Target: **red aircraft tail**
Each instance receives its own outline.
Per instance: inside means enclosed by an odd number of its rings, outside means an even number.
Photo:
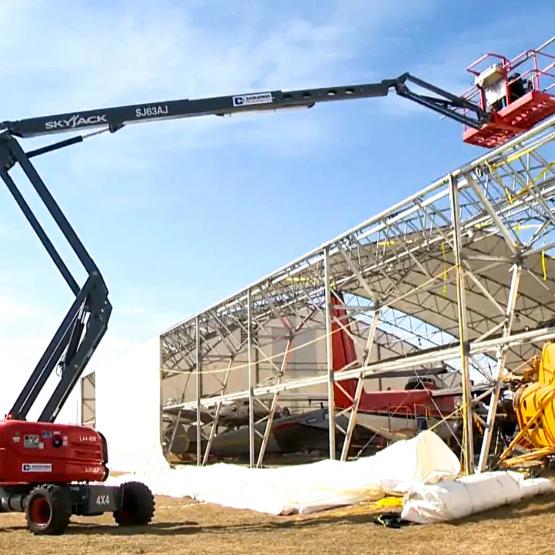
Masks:
[[[332,307],[331,309],[332,321],[331,329],[332,331],[333,372],[338,372],[348,368],[352,368],[357,359],[355,345],[351,334],[350,321],[347,315],[343,300],[343,296],[340,292],[332,291]],[[347,408],[352,406],[355,393],[357,380],[355,379],[350,379],[335,383],[334,388],[335,406],[340,409]]]
[[[400,415],[447,414],[454,410],[456,396],[450,395],[434,398],[433,390],[425,388],[424,389],[376,391],[371,393],[363,390],[359,405],[359,410],[372,413],[394,413]],[[334,291],[332,295],[332,335],[333,371],[338,372],[356,367],[357,355],[352,333],[350,319],[345,308],[342,293]],[[352,407],[355,395],[357,380],[353,378],[334,383],[334,395],[336,409],[347,409]]]

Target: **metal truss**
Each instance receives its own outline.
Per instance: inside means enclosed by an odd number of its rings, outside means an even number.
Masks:
[[[465,470],[473,471],[471,381],[489,381],[491,394],[479,469],[486,469],[500,385],[506,371],[522,367],[545,339],[554,335],[552,326],[555,313],[555,266],[551,256],[555,247],[555,117],[512,141],[447,174],[419,192],[168,331],[161,336],[161,368],[164,411],[196,411],[198,464],[206,463],[217,428],[222,406],[236,400],[248,402],[250,464],[262,464],[279,402],[288,391],[304,392],[308,397],[316,391],[326,399],[330,418],[329,456],[336,457],[336,434],[343,434],[342,459],[347,456],[362,391],[369,378],[394,369],[422,370],[438,363],[448,365],[459,378],[465,412]],[[332,310],[336,291],[342,295],[357,353],[357,364],[340,372],[332,372]],[[334,385],[354,376],[359,379],[351,409],[343,412],[348,418],[347,430],[335,426]]]

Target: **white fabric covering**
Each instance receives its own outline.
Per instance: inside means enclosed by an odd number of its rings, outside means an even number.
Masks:
[[[156,460],[163,461],[160,442],[160,339],[156,336],[95,369],[96,393],[96,429],[104,434],[108,442],[109,468],[118,471],[131,472],[141,469],[150,461]]]
[[[552,490],[553,486],[547,479],[522,480],[512,473],[489,473],[434,485],[439,479],[451,479],[460,472],[458,460],[440,438],[427,430],[412,440],[397,442],[374,456],[351,462],[324,461],[309,465],[271,469],[250,469],[236,465],[220,464],[204,467],[186,466],[171,470],[162,454],[160,443],[160,337],[155,337],[96,370],[96,405],[97,427],[108,439],[111,470],[136,473],[131,478],[142,480],[150,486],[154,493],[179,497],[187,496],[231,507],[246,508],[273,514],[314,511],[328,507],[352,504],[364,500],[378,499],[387,494],[403,494],[410,490],[402,516],[415,522],[434,522],[459,518],[475,512]],[[130,479],[128,475],[116,481]]]
[[[313,464],[271,469],[250,469],[237,465],[219,464],[199,468],[191,465],[171,469],[162,454],[160,443],[160,344],[158,336],[150,340],[96,369],[96,407],[97,429],[107,437],[109,453],[109,466],[113,471],[134,472],[133,479],[140,479],[150,486],[154,493],[180,497],[190,496],[196,499],[232,507],[247,508],[273,514],[313,511],[327,507],[352,504],[365,499],[378,499],[389,493],[403,494],[415,484],[432,483],[443,478],[453,478],[460,470],[458,459],[434,432],[424,432],[412,440],[398,442],[374,456],[351,462],[325,461]],[[116,481],[129,479],[128,475]]]
[[[138,474],[117,478],[118,482],[133,479],[139,479],[148,485],[155,494],[177,497],[189,496],[202,501],[211,502],[230,507],[243,508],[273,514],[307,513],[331,507],[353,504],[365,500],[376,500],[387,494],[402,494],[419,484],[436,482],[441,479],[454,477],[460,472],[459,460],[441,439],[432,432],[426,430],[413,439],[396,443],[373,456],[350,462],[343,462],[327,460],[311,464],[267,469],[251,469],[242,466],[226,464],[217,464],[205,467],[185,466],[172,469],[159,458],[152,458]]]
[[[439,484],[424,484],[416,485],[407,493],[402,513],[402,518],[417,523],[424,524],[459,519],[472,514],[547,492],[555,491],[555,487],[549,479],[539,478],[525,480],[522,476],[516,473],[507,471],[497,471],[471,475],[455,480],[443,482]]]

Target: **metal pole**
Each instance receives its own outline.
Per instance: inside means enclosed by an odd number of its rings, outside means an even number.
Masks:
[[[222,389],[220,395],[220,400],[216,407],[216,409],[209,436],[203,458],[202,463],[204,466],[208,459],[213,441],[217,431],[222,404],[223,404],[222,399],[226,392],[227,385],[231,366],[233,362],[233,358],[230,358],[222,386]]]
[[[248,415],[249,425],[249,466],[254,468],[255,460],[255,430],[254,407],[254,395],[253,397],[254,382],[252,358],[252,309],[251,290],[247,289],[247,342],[248,364],[248,391],[249,411]]]
[[[176,435],[177,435],[178,427],[180,426],[181,414],[183,409],[180,408],[178,412],[177,416],[171,436],[170,441],[168,445],[166,445],[165,454],[166,457],[169,457],[170,454],[174,444]]]
[[[332,335],[332,326],[331,303],[332,300],[330,282],[329,253],[329,248],[324,248],[324,279],[325,301],[325,320],[326,342],[327,380],[328,408],[329,442],[329,458],[333,460],[336,458],[335,415],[334,386],[333,358]]]
[[[373,314],[373,316],[368,335],[366,345],[366,354],[364,362],[364,366],[368,365],[370,361],[376,333],[377,329],[377,325],[380,317],[380,309],[376,309]]]
[[[362,375],[359,378],[352,405],[347,429],[341,454],[341,461],[347,460],[348,453],[357,418],[357,415],[364,386],[364,379]]]
[[[257,468],[261,466],[264,458],[267,446],[272,429],[274,419],[280,392],[276,391],[273,396],[265,429],[256,464]],[[278,378],[278,383],[281,383],[290,355],[294,337],[292,333],[287,342],[285,349],[285,353],[282,361]]]
[[[463,424],[463,470],[465,474],[473,474],[474,468],[473,425],[471,402],[471,389],[469,372],[468,357],[467,326],[465,296],[465,273],[461,258],[460,216],[459,214],[458,187],[455,179],[451,174],[449,182],[453,231],[454,254],[455,262],[458,318],[460,357],[462,380]]]
[[[263,437],[262,436],[262,441],[257,459],[256,467],[259,468],[262,464],[265,454],[268,442],[272,431],[272,427],[274,419],[280,392],[275,392],[273,396]]]
[[[497,367],[496,378],[490,401],[483,438],[478,467],[478,473],[487,470],[490,447],[493,434],[498,402],[501,388],[503,373],[505,369],[505,363],[508,347],[505,345],[498,347],[497,356]],[[514,320],[515,310],[522,268],[523,267],[516,263],[512,267],[512,276],[507,306],[505,314],[505,319],[502,337],[508,337],[511,333]]]
[[[196,334],[195,332],[196,346],[196,382],[195,380],[196,388],[196,425],[196,461],[198,466],[200,466],[202,461],[202,450],[201,419],[201,392],[202,386],[201,382],[202,378],[201,373],[201,354],[200,349],[201,347],[199,319],[197,315],[195,319],[195,326]]]

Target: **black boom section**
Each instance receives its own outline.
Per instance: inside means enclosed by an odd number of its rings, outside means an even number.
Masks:
[[[485,115],[480,107],[464,99],[406,73],[397,78],[374,83],[285,91],[277,90],[198,99],[184,99],[154,102],[74,112],[3,122],[0,126],[9,131],[13,135],[21,138],[56,133],[78,131],[102,127],[114,132],[128,124],[162,120],[213,115],[221,116],[254,111],[270,111],[298,107],[311,107],[317,103],[353,99],[384,97],[391,91],[462,123],[475,127],[480,125]],[[408,82],[435,94],[435,97],[420,94],[409,89]],[[60,148],[82,139],[76,138],[57,145],[53,148]],[[29,154],[35,155],[47,152],[52,147],[46,147]],[[466,115],[463,110],[469,111],[472,115]]]
[[[1,124],[17,137],[26,137],[102,127],[115,131],[127,124],[210,115],[226,115],[252,111],[269,111],[286,108],[301,107],[310,107],[317,102],[386,96],[395,82],[388,80],[380,83],[290,91],[284,92],[279,90],[200,99],[181,99],[91,110],[26,119]]]
[[[462,97],[457,96],[443,89],[414,76],[409,73],[406,73],[396,80],[395,89],[398,95],[408,99],[454,120],[473,128],[478,129],[490,119],[490,115],[479,106]],[[418,87],[435,94],[435,97],[428,94],[422,94],[409,89],[407,82],[413,83]]]
[[[3,131],[0,135],[0,176],[53,261],[76,297],[70,308],[9,413],[12,418],[25,419],[49,377],[57,366],[61,368],[60,380],[54,392],[46,404],[40,416],[39,421],[54,421],[106,330],[111,311],[107,288],[99,270],[19,144],[9,133]],[[89,275],[84,285],[80,287],[50,240],[8,172],[14,164],[18,164]]]

